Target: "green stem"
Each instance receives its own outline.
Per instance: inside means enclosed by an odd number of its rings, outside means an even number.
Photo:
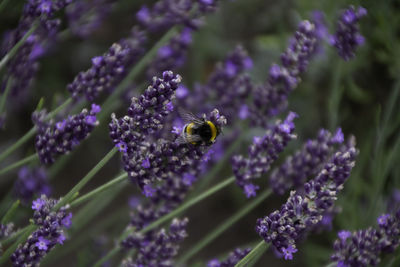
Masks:
[[[239,135],[236,139],[228,148],[221,159],[217,162],[207,174],[206,177],[202,178],[199,182],[199,184],[192,193],[191,195],[194,196],[205,189],[213,179],[225,165],[226,161],[230,159],[231,156],[241,144],[243,137],[243,135]]]
[[[30,138],[34,136],[36,131],[36,126],[34,126],[23,136],[16,142],[2,153],[0,155],[0,162],[4,160],[6,158],[13,152],[17,149],[22,145],[27,142]]]
[[[264,240],[259,243],[258,243],[256,247],[249,252],[246,256],[235,265],[235,267],[249,267],[251,266],[256,262],[253,260],[259,258],[259,255],[263,253],[268,249],[269,246]]]
[[[48,114],[46,118],[47,119],[51,119],[55,117],[58,113],[70,104],[71,104],[73,100],[71,97],[66,100],[60,105],[55,109]]]
[[[143,228],[140,232],[140,233],[144,234],[176,216],[189,208],[205,199],[212,195],[231,184],[235,181],[235,177],[231,177],[225,180],[214,186],[208,190],[194,198],[189,200],[173,211],[167,214],[150,224]],[[126,236],[132,233],[128,232]]]
[[[143,228],[139,233],[143,234],[155,228],[174,217],[183,212],[187,209],[198,203],[217,192],[231,184],[235,181],[235,177],[231,177],[216,185],[210,189],[194,198],[190,199],[179,207],[171,212],[161,217],[157,220]],[[100,266],[107,260],[111,258],[120,251],[121,248],[118,245],[112,249],[108,254],[97,262],[94,266]],[[123,240],[132,233],[135,229],[129,230],[124,232],[121,236],[119,240]]]
[[[340,102],[342,95],[342,87],[340,87],[340,82],[342,78],[342,66],[343,68],[342,60],[338,59],[336,64],[333,78],[332,80],[331,93],[328,104],[329,114],[330,114],[329,121],[330,130],[334,130],[337,126],[338,122],[338,115]]]
[[[17,242],[16,242],[12,245],[1,255],[0,260],[0,265],[5,263],[10,258],[11,254],[15,251],[19,244],[25,241],[29,236],[37,227],[38,226],[33,225],[29,225],[25,230],[23,234],[18,238]]]
[[[38,155],[36,153],[32,155],[31,155],[20,160],[10,165],[9,165],[5,168],[1,170],[0,171],[0,175],[2,175],[21,166],[34,161],[38,159]]]
[[[87,175],[66,194],[61,200],[61,201],[56,204],[53,209],[56,210],[68,203],[75,194],[80,190],[93,178],[95,174],[97,174],[104,165],[115,155],[119,148],[115,147],[109,151],[104,158],[97,163],[95,167],[90,170]]]
[[[239,209],[234,215],[230,217],[208,234],[202,239],[198,242],[197,242],[195,246],[187,252],[186,251],[184,255],[181,259],[177,261],[177,265],[179,266],[186,262],[190,259],[214,240],[227,230],[230,226],[234,224],[242,218],[257,206],[263,201],[271,195],[272,192],[269,188],[262,193],[243,208]]]
[[[10,208],[4,216],[1,221],[2,224],[5,224],[9,222],[15,213],[20,203],[19,199],[18,201],[17,199],[12,205]]]
[[[9,60],[16,54],[20,47],[24,44],[27,39],[37,28],[39,24],[36,22],[34,22],[33,25],[25,34],[11,49],[2,59],[0,62],[0,70],[7,64],[8,60]]]
[[[3,110],[4,108],[5,110],[5,105],[7,97],[11,89],[13,81],[11,77],[9,77],[7,81],[6,87],[4,92],[1,96],[0,103],[0,115],[2,114]]]
[[[114,256],[120,252],[120,248],[121,247],[118,246],[114,247],[111,251],[107,253],[107,255],[102,258],[97,262],[92,266],[94,267],[99,267],[107,261],[114,257]]]
[[[105,184],[97,188],[86,194],[71,202],[71,207],[74,207],[92,198],[98,194],[108,189],[114,185],[123,181],[128,177],[127,173],[122,173],[124,174],[121,174],[117,177]]]

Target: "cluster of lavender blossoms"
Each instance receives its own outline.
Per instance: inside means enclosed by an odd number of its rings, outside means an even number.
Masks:
[[[210,260],[207,265],[207,267],[233,267],[243,258],[252,250],[250,248],[244,249],[236,248],[233,252],[229,253],[228,257],[225,260],[221,261],[217,259]]]
[[[319,42],[315,24],[306,20],[301,22],[294,36],[290,41],[289,46],[285,52],[281,56],[281,60],[282,66],[274,64],[270,67],[268,80],[262,85],[256,86],[253,93],[253,102],[251,106],[251,118],[254,125],[265,126],[268,117],[276,115],[286,109],[287,105],[287,99],[290,93],[297,87],[301,80],[300,75],[306,71],[309,62],[314,53]]]
[[[99,29],[105,19],[111,11],[115,0],[84,0],[82,1],[77,1],[70,5],[66,9],[66,14],[68,18],[69,29],[70,29],[72,33],[80,37],[81,38],[85,38],[98,29]]]
[[[154,138],[156,133],[162,129],[164,121],[167,115],[173,111],[173,106],[172,101],[181,79],[180,75],[175,75],[170,71],[164,71],[162,78],[153,78],[153,82],[139,98],[132,98],[132,102],[129,108],[127,116],[117,119],[114,113],[112,116],[112,120],[109,125],[110,131],[110,136],[115,144],[123,154],[124,167],[132,181],[138,184],[146,196],[152,196],[155,189],[152,184],[157,181],[165,181],[176,175],[190,174],[192,168],[202,157],[205,151],[204,146],[194,146],[183,144],[179,144],[173,141],[162,139]],[[222,127],[226,122],[225,118],[219,114],[218,110],[214,110],[210,115],[209,120],[213,121],[218,127]]]
[[[377,219],[378,225],[377,229],[370,227],[364,230],[360,230],[352,232],[343,230],[338,233],[338,238],[334,243],[335,252],[331,257],[332,261],[337,262],[337,267],[366,267],[371,265],[374,266],[378,265],[380,261],[380,255],[383,253],[391,253],[400,245],[400,209],[393,214],[383,214]]]
[[[2,240],[6,238],[11,236],[14,232],[14,224],[12,223],[5,223],[7,224],[0,223],[0,240]],[[2,245],[0,242],[0,256],[1,256],[3,251],[2,250]]]
[[[112,93],[114,89],[118,86],[128,73],[130,68],[143,56],[147,42],[148,36],[153,32],[163,32],[175,25],[182,24],[189,29],[197,29],[201,24],[201,18],[207,13],[215,10],[215,1],[204,1],[186,0],[182,1],[166,0],[162,0],[155,3],[151,9],[144,5],[137,13],[136,17],[140,25],[133,27],[131,36],[114,43],[104,55],[92,58],[92,65],[88,70],[80,72],[75,78],[74,81],[66,87],[76,101],[79,100],[81,95],[84,95],[89,102],[93,102],[102,92]],[[169,49],[176,57],[168,63],[169,67],[179,67],[185,59],[184,52],[177,51],[190,43],[190,37],[187,30],[184,30],[181,36],[170,44],[175,47],[163,47],[159,52],[159,57]],[[148,74],[152,76],[157,74],[152,71],[160,71],[160,69],[150,69]],[[160,62],[159,59],[154,62]]]
[[[269,170],[273,162],[277,159],[279,154],[286,147],[290,140],[296,138],[296,136],[293,132],[295,127],[293,121],[297,116],[297,114],[291,111],[283,122],[277,121],[275,125],[268,129],[265,135],[261,137],[254,137],[252,145],[249,148],[249,157],[245,159],[242,155],[237,155],[232,158],[232,167],[234,175],[235,175],[237,184],[243,189],[247,197],[254,197],[256,194],[256,190],[260,188],[252,183],[253,180],[259,178]]]
[[[314,179],[304,184],[304,192],[300,193],[292,191],[286,203],[282,205],[281,209],[273,212],[264,218],[258,219],[256,225],[256,231],[267,243],[271,243],[277,251],[283,254],[285,259],[293,259],[293,253],[297,252],[296,241],[315,225],[321,221],[325,212],[333,206],[338,194],[342,189],[344,183],[350,175],[351,170],[354,166],[357,153],[355,146],[355,141],[352,136],[346,145],[340,148]]]
[[[10,257],[14,267],[25,266],[38,266],[41,259],[50,252],[53,247],[57,244],[63,244],[66,239],[66,236],[63,229],[70,227],[71,223],[72,213],[67,212],[69,206],[62,207],[56,212],[53,207],[57,204],[57,200],[47,198],[44,194],[41,197],[32,202],[32,209],[34,210],[33,219],[34,224],[38,227],[28,238],[25,243],[19,245],[16,250]]]
[[[48,122],[46,121],[47,111],[37,111],[32,114],[32,119],[37,128],[37,135],[35,139],[35,147],[41,162],[45,164],[52,164],[55,160],[55,156],[69,153],[76,146],[82,141],[87,138],[92,131],[99,123],[96,117],[97,113],[99,113],[101,109],[99,105],[93,104],[91,106],[91,110],[83,109],[81,113],[69,116],[65,119],[56,123],[52,121]]]
[[[283,195],[285,192],[293,187],[296,188],[302,187],[309,177],[313,177],[321,170],[331,154],[334,148],[335,144],[339,144],[344,141],[344,137],[340,127],[333,136],[330,132],[324,129],[320,130],[316,139],[311,140],[307,140],[303,147],[292,155],[288,156],[283,164],[279,168],[275,168],[270,176],[269,182],[270,186],[276,194]]]
[[[3,86],[9,78],[14,78],[11,90],[11,95],[19,99],[24,97],[30,87],[39,68],[39,58],[43,56],[51,43],[55,40],[57,34],[61,23],[60,19],[55,18],[55,13],[70,4],[74,0],[58,0],[54,1],[44,0],[30,0],[24,6],[23,13],[16,29],[6,33],[5,37],[1,46],[0,53],[1,57],[5,56],[17,43],[33,26],[35,22],[40,21],[37,29],[29,36],[27,40],[20,48],[15,56],[7,63],[7,71],[4,77]]]
[[[330,41],[333,46],[337,49],[339,55],[345,60],[350,60],[355,56],[355,52],[358,46],[362,45],[364,42],[364,38],[359,32],[358,24],[359,20],[367,14],[366,8],[361,7],[355,8],[354,6],[350,6],[349,8],[343,11],[338,22],[337,27],[336,33],[332,36]]]
[[[42,167],[32,167],[24,166],[19,170],[18,174],[18,178],[15,182],[14,187],[14,192],[17,198],[21,200],[25,204],[30,203],[35,195],[40,195],[45,194],[43,195],[49,196],[51,191],[50,185],[48,181],[48,176],[46,170]]]
[[[132,257],[123,261],[122,266],[127,267],[150,266],[157,266],[170,267],[174,266],[172,258],[177,255],[179,248],[179,243],[187,236],[186,227],[188,221],[187,217],[181,220],[175,218],[171,223],[168,231],[163,228],[158,231],[154,231],[149,234],[137,234],[131,238],[131,242],[133,242],[133,246],[138,250],[134,260]],[[150,235],[152,239],[148,239]]]

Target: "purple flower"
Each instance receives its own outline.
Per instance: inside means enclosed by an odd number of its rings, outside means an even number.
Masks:
[[[306,71],[309,62],[315,52],[318,42],[318,38],[314,24],[304,19],[300,24],[294,36],[290,41],[289,46],[285,52],[281,56],[282,67],[274,63],[269,70],[269,77],[265,84],[254,87],[253,100],[251,107],[251,120],[254,125],[262,126],[266,126],[269,117],[275,116],[287,107],[287,99],[289,95],[298,85],[300,81],[300,75]]]
[[[331,43],[337,50],[339,55],[345,60],[350,60],[355,56],[355,52],[358,46],[362,45],[364,42],[364,38],[359,32],[358,23],[361,18],[367,14],[366,8],[361,7],[355,8],[354,6],[350,6],[348,9],[344,10],[340,16],[340,19],[338,20],[336,32],[331,38]]]
[[[289,141],[297,137],[293,134],[294,128],[293,119],[298,116],[291,111],[284,122],[277,121],[275,125],[269,129],[267,131],[265,135],[261,137],[254,137],[253,143],[249,148],[249,158],[244,158],[243,156],[239,155],[232,157],[232,166],[233,172],[236,178],[236,182],[245,192],[248,197],[256,195],[255,190],[258,188],[252,184],[252,180],[259,178],[269,170],[272,163],[277,159],[279,154],[285,148]]]
[[[143,188],[143,192],[146,197],[152,197],[156,191],[151,185],[144,185]]]
[[[338,233],[338,237],[343,241],[344,241],[351,236],[351,232],[349,231],[343,230]]]
[[[188,28],[184,28],[184,29],[170,40],[168,44],[160,48],[157,55],[148,66],[146,74],[149,79],[154,76],[158,76],[165,70],[170,70],[174,71],[182,67],[186,60],[187,55],[191,42],[191,38],[192,30]]]
[[[259,188],[259,186],[257,186],[251,183],[247,184],[246,184],[243,189],[245,193],[247,198],[255,197],[256,196],[256,192]]]
[[[151,164],[150,166],[150,162],[149,158],[147,158],[143,160],[141,165],[142,167],[147,169],[150,168]]]
[[[39,20],[40,22],[37,28],[22,45],[14,56],[8,61],[5,75],[1,83],[5,84],[10,77],[14,79],[10,92],[10,96],[19,101],[26,101],[30,89],[34,82],[36,74],[40,66],[39,58],[46,53],[54,42],[56,33],[57,33],[61,24],[61,20],[54,17],[54,13],[68,5],[70,0],[58,0],[54,2],[47,0],[37,0],[35,1],[27,1],[24,6],[18,25],[15,29],[7,33],[1,44],[0,51],[0,57],[2,58],[17,44],[33,25],[34,21]]]
[[[32,202],[32,209],[35,210],[39,211],[45,203],[45,201],[41,198],[40,198],[36,199],[36,200]]]
[[[82,141],[88,137],[90,133],[98,123],[96,116],[100,109],[100,107],[96,105],[92,105],[92,108],[89,112],[87,109],[83,109],[81,113],[73,116],[68,116],[68,118],[54,124],[52,121],[48,122],[46,120],[46,115],[45,111],[35,112],[32,115],[32,119],[38,128],[38,133],[35,139],[35,147],[40,159],[43,164],[50,164],[54,162],[57,155],[61,155],[69,153],[76,146]]]
[[[70,221],[72,214],[67,212],[68,206],[61,207],[57,212],[54,208],[58,201],[48,198],[44,195],[40,196],[42,197],[34,201],[33,210],[34,208],[33,220],[34,224],[38,227],[28,238],[24,243],[19,245],[15,251],[11,256],[11,260],[14,266],[34,266],[38,265],[41,259],[57,244],[62,244],[66,240],[63,226],[66,221]]]
[[[328,131],[322,128],[315,139],[306,141],[302,148],[294,153],[295,154],[289,156],[279,168],[274,169],[270,177],[269,182],[270,186],[276,194],[283,195],[288,190],[293,187],[297,188],[303,186],[307,179],[317,174],[321,169],[331,155],[336,144],[343,142],[343,134],[339,128],[334,136]]]
[[[153,231],[144,235],[137,234],[133,236],[131,236],[130,241],[137,250],[137,254],[135,259],[129,258],[123,261],[122,266],[128,267],[139,266],[174,266],[170,264],[164,265],[172,262],[173,257],[177,255],[179,248],[179,243],[187,236],[186,229],[188,221],[187,217],[181,220],[175,218],[170,225],[169,230],[161,229],[157,231]]]
[[[251,248],[243,249],[244,250],[237,248],[230,252],[228,256],[225,260],[221,261],[217,260],[219,259],[214,259],[208,262],[207,266],[210,267],[233,267],[251,251]]]
[[[40,236],[38,239],[38,243],[37,241],[35,245],[38,247],[39,250],[45,250],[45,252],[48,248],[49,242],[50,244],[49,240],[46,239]]]
[[[290,245],[286,248],[282,248],[282,250],[281,250],[284,256],[284,259],[287,260],[291,260],[293,259],[293,255],[292,254],[297,252],[298,250],[294,247]]]
[[[350,175],[350,171],[354,167],[357,151],[354,146],[354,139],[350,138],[348,144],[346,145],[333,155],[331,159],[324,167],[314,179],[304,184],[304,193],[299,193],[292,191],[286,203],[282,205],[281,209],[273,212],[269,215],[263,218],[257,219],[256,232],[268,243],[270,243],[279,251],[286,254],[285,258],[290,259],[292,254],[296,251],[296,241],[322,220],[323,214],[333,206],[339,192],[343,187],[344,183]]]
[[[75,1],[70,5],[66,9],[66,13],[68,20],[69,28],[73,34],[78,36],[82,38],[85,38],[101,27],[103,22],[109,14],[112,9],[113,1],[105,0],[94,0],[92,1]]]
[[[115,88],[125,77],[127,73],[127,69],[141,57],[144,51],[143,47],[146,42],[146,39],[143,32],[135,29],[130,37],[113,44],[106,53],[101,56],[98,56],[92,59],[92,66],[86,71],[81,71],[67,87],[73,98],[77,101],[83,93],[89,102],[94,102],[97,97],[103,92],[111,93]]]
[[[51,190],[50,187],[47,174],[44,168],[40,167],[32,168],[25,166],[19,170],[18,174],[18,178],[14,185],[14,192],[17,197],[25,204],[31,203],[33,197],[37,194],[38,195],[44,194],[49,195]]]
[[[70,227],[72,223],[71,224],[72,214],[71,212],[69,213],[68,214],[68,215],[63,218],[61,222],[63,226],[66,226],[64,227],[68,228]]]

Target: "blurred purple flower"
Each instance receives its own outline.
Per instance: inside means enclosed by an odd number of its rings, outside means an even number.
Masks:
[[[253,144],[249,147],[248,158],[238,155],[232,157],[232,166],[233,172],[236,178],[236,182],[244,191],[248,198],[256,195],[256,190],[258,187],[251,183],[255,179],[259,178],[269,170],[272,163],[277,159],[279,155],[287,145],[289,141],[297,137],[293,134],[294,128],[293,120],[297,115],[291,111],[284,121],[277,121],[276,124],[268,129],[265,135],[261,137],[254,137]]]
[[[339,192],[343,187],[344,182],[347,180],[355,163],[355,158],[358,153],[354,146],[355,144],[354,138],[350,138],[348,144],[334,154],[330,160],[314,179],[304,184],[304,193],[296,193],[296,191],[292,191],[286,203],[282,205],[281,209],[273,212],[268,216],[258,219],[256,225],[256,231],[267,243],[271,243],[277,250],[286,255],[285,259],[291,259],[293,253],[297,251],[296,246],[296,241],[307,232],[313,229],[313,226],[320,222],[326,210],[333,206]]]
[[[18,174],[18,178],[14,185],[14,192],[17,198],[21,199],[22,202],[26,204],[31,202],[34,196],[44,194],[48,196],[51,190],[48,181],[47,173],[43,167],[29,168],[31,167],[24,166],[19,170]]]
[[[18,267],[21,266],[38,266],[41,259],[57,244],[62,244],[66,240],[63,227],[65,221],[69,221],[73,215],[70,213],[66,214],[68,206],[61,207],[57,212],[52,209],[57,204],[57,200],[47,198],[44,194],[42,196],[34,201],[32,207],[34,211],[33,217],[33,221],[38,227],[28,238],[25,243],[19,244],[17,248],[10,258],[14,266]]]
[[[362,45],[364,42],[364,38],[359,32],[358,24],[359,20],[367,14],[366,8],[361,7],[357,7],[351,6],[342,12],[339,19],[337,24],[337,28],[335,34],[331,38],[331,44],[337,49],[338,53],[343,59],[347,61],[351,59],[355,56],[355,52],[358,46]]]
[[[252,250],[250,248],[244,249],[237,248],[232,252],[230,252],[228,256],[225,260],[221,261],[217,260],[219,259],[214,259],[208,262],[207,266],[210,267],[233,267],[243,258]]]
[[[46,121],[46,111],[37,111],[32,114],[32,119],[38,129],[35,141],[35,147],[41,162],[45,164],[52,164],[55,160],[55,156],[67,154],[82,141],[88,137],[91,132],[99,123],[96,119],[96,114],[100,111],[100,107],[98,105],[92,104],[90,111],[83,109],[81,113],[76,115],[68,116],[68,118],[60,122],[55,123],[51,121],[49,122]]]

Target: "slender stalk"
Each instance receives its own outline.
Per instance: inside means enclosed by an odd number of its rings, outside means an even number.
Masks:
[[[236,139],[228,148],[221,159],[217,162],[207,174],[206,177],[202,178],[199,182],[199,184],[194,190],[191,194],[191,196],[195,196],[196,195],[207,187],[212,180],[219,172],[225,165],[226,162],[241,144],[243,137],[243,135],[239,135]]]
[[[114,256],[120,252],[120,248],[121,247],[117,246],[115,247],[102,258],[92,266],[95,267],[99,267],[107,261],[114,257]]]
[[[140,233],[144,234],[176,216],[189,208],[205,199],[212,195],[231,184],[235,181],[235,176],[234,178],[233,176],[229,178],[212,187],[212,188],[192,199],[189,200],[173,211],[167,214],[150,224],[143,228],[140,232]],[[126,235],[132,234],[129,232]]]
[[[29,225],[24,232],[13,245],[12,245],[1,255],[0,260],[0,265],[5,263],[16,249],[20,243],[24,242],[29,236],[37,227],[38,226],[33,225]]]
[[[0,70],[4,67],[11,58],[16,54],[20,47],[24,44],[27,39],[37,28],[39,24],[36,22],[34,22],[32,26],[25,34],[11,49],[2,59],[0,62]]]
[[[122,173],[124,174],[121,174],[112,180],[105,184],[99,187],[71,202],[70,206],[73,207],[74,207],[92,198],[98,194],[110,188],[116,184],[121,182],[125,180],[128,176],[127,173]]]
[[[95,167],[91,169],[85,177],[79,182],[55,205],[53,209],[56,210],[68,203],[75,194],[85,186],[104,165],[115,155],[119,148],[115,147],[109,151],[104,158],[97,163]]]
[[[51,119],[55,117],[59,112],[65,108],[74,101],[73,100],[70,96],[70,98],[68,98],[60,105],[52,111],[47,115],[46,119]]]
[[[18,207],[20,203],[19,199],[18,201],[17,199],[12,205],[5,215],[4,216],[1,221],[2,224],[5,224],[9,222],[15,213],[15,212]]]
[[[0,103],[0,116],[3,112],[3,109],[5,109],[5,105],[7,97],[10,91],[12,86],[13,80],[10,76],[7,81],[6,87],[4,92],[1,96]]]
[[[262,241],[258,243],[256,247],[249,252],[246,256],[235,265],[235,267],[248,267],[252,266],[255,262],[254,259],[258,259],[259,258],[258,256],[263,253],[268,249],[269,245],[263,240]]]
[[[38,155],[35,153],[36,154],[31,155],[20,160],[10,165],[9,165],[5,168],[1,170],[0,171],[0,175],[2,175],[17,168],[26,164],[34,161],[38,159]]]
[[[235,177],[229,177],[229,178],[221,182],[210,189],[206,191],[194,198],[190,199],[179,207],[171,212],[161,217],[157,220],[143,228],[140,232],[142,234],[146,233],[183,212],[189,208],[221,190],[231,184],[235,181]],[[106,261],[110,259],[122,249],[118,245],[112,249],[107,255],[99,260],[94,266],[100,266]],[[121,236],[119,240],[122,240],[131,234],[135,229],[133,229],[124,232]]]
[[[23,136],[16,142],[2,153],[0,155],[0,162],[4,160],[6,158],[13,152],[17,149],[22,145],[28,141],[31,137],[33,137],[36,131],[36,126],[34,126]]]
[[[272,191],[269,189],[266,190],[253,200],[244,207],[238,210],[234,215],[230,217],[212,231],[206,235],[203,239],[196,243],[196,245],[183,255],[180,260],[177,261],[177,265],[179,266],[186,262],[218,237],[228,229],[234,224],[242,218],[257,206],[263,201],[271,195]]]

